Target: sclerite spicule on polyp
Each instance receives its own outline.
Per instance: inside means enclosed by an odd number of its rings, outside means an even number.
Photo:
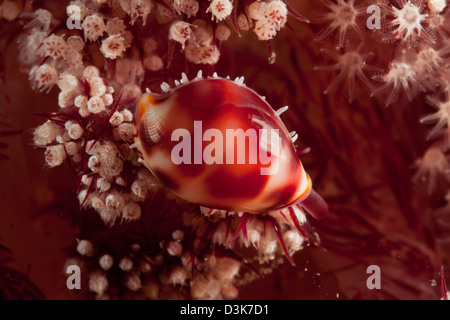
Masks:
[[[0,298],[13,299],[447,299],[450,216],[449,134],[450,122],[450,9],[446,0],[96,0],[56,1],[6,0],[0,3],[0,203],[0,268],[6,276],[0,278]]]

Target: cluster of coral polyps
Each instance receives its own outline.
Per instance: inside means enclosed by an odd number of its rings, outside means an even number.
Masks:
[[[252,28],[260,40],[271,40],[286,23],[289,11],[299,20],[305,20],[281,0],[247,2],[245,6],[226,0],[201,1],[191,0],[159,1],[141,0],[92,1],[84,0],[67,3],[67,14],[62,21],[43,8],[22,14],[24,31],[19,40],[20,53],[19,60],[27,69],[32,89],[49,92],[54,87],[59,88],[58,110],[48,115],[48,120],[34,130],[34,144],[45,150],[45,161],[49,167],[68,165],[78,176],[77,194],[80,206],[93,220],[91,211],[97,212],[105,226],[98,226],[95,221],[81,231],[74,263],[84,267],[89,289],[99,299],[136,296],[152,298],[237,298],[237,285],[246,283],[270,271],[286,258],[292,263],[291,256],[302,248],[305,239],[309,236],[317,242],[316,235],[310,230],[304,213],[299,207],[288,212],[257,215],[230,213],[218,210],[206,210],[186,204],[163,191],[162,186],[142,164],[135,149],[130,148],[133,142],[133,119],[136,101],[142,93],[143,85],[163,79],[173,81],[168,75],[181,53],[192,66],[189,75],[196,74],[201,65],[214,65],[220,58],[219,46],[230,37],[232,31],[239,34]],[[274,63],[274,53],[269,50],[269,60]],[[161,86],[162,92],[170,86],[164,82]]]
[[[398,100],[399,95],[407,97],[410,101],[422,91],[428,90],[435,91],[440,88],[448,91],[448,55],[450,51],[448,36],[450,29],[448,20],[449,12],[445,1],[399,0],[394,1],[380,0],[367,4],[351,0],[347,1],[339,0],[335,2],[323,1],[330,12],[318,16],[319,21],[329,22],[329,26],[318,33],[317,40],[323,41],[336,32],[338,50],[322,49],[324,53],[335,61],[334,65],[316,67],[320,70],[333,71],[340,71],[325,91],[326,94],[345,81],[347,86],[349,102],[353,101],[356,81],[361,81],[368,89],[369,95],[381,97],[387,106],[392,104]],[[375,55],[379,61],[384,56],[384,65],[372,66],[370,61]]]

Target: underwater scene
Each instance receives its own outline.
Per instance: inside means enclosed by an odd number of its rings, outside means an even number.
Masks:
[[[450,298],[450,156],[450,2],[443,0],[85,0],[64,1],[34,0],[1,0],[0,9],[0,300],[119,300],[446,300]]]

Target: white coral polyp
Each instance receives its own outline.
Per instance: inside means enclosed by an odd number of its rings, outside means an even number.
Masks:
[[[185,48],[184,53],[187,60],[189,61],[197,64],[200,63],[200,49],[196,44],[191,42],[190,44],[189,42]]]
[[[107,277],[101,272],[99,271],[95,271],[89,275],[89,290],[98,294],[99,295],[101,295],[105,292],[109,285]]]
[[[30,71],[29,78],[31,82],[32,88],[36,90],[43,91],[47,89],[47,93],[56,82],[58,77],[58,73],[56,69],[52,66],[48,64],[44,64],[38,67],[33,67]]]
[[[132,0],[131,3],[131,11],[130,15],[132,20],[131,21],[132,25],[139,17],[142,17],[143,25],[147,24],[146,23],[147,17],[150,13],[153,7],[153,2],[150,0]]]
[[[116,141],[121,141],[119,140],[130,142],[130,144],[133,140],[133,133],[134,128],[132,124],[130,123],[122,123],[117,127],[113,129],[113,136]]]
[[[100,216],[104,223],[109,225],[113,225],[114,224],[116,219],[120,216],[120,212],[118,210],[111,208],[106,208],[103,210],[99,211]]]
[[[100,147],[100,143],[97,141],[93,140],[89,140],[87,143],[86,148],[86,153],[89,155],[93,155],[97,153]]]
[[[89,81],[90,89],[90,94],[93,98],[93,96],[101,97],[104,95],[105,95],[107,89],[102,78],[98,76],[94,76],[90,78],[89,77],[88,83]]]
[[[80,151],[80,147],[78,143],[73,141],[69,141],[69,142],[64,143],[64,147],[66,152],[68,156],[72,156],[73,158],[71,159],[75,161],[76,156],[78,156],[78,152]]]
[[[443,179],[450,182],[449,166],[449,162],[447,157],[442,150],[438,147],[430,146],[421,159],[417,160],[416,164],[418,168],[416,173],[413,178],[416,183],[422,180],[423,181],[428,183],[428,193],[430,194],[435,188],[438,184],[439,179]]]
[[[66,125],[66,129],[71,139],[76,140],[80,139],[84,133],[84,129],[77,123],[71,123],[68,125]]]
[[[142,283],[140,278],[139,275],[135,274],[128,274],[125,278],[124,284],[129,290],[133,291],[137,291],[142,288]]]
[[[94,248],[91,242],[88,240],[83,239],[78,242],[77,249],[78,253],[79,253],[84,256],[91,257],[93,256],[94,252]]]
[[[173,20],[174,16],[173,12],[172,12],[167,8],[159,3],[157,3],[156,8],[157,6],[156,14],[156,18],[158,23],[161,24],[165,24]]]
[[[43,9],[37,9],[37,10],[31,13],[25,13],[21,15],[24,17],[31,17],[33,18],[29,23],[24,26],[25,29],[33,29],[43,31],[48,31],[49,29],[52,17],[51,13],[47,10]]]
[[[108,20],[106,24],[106,32],[107,32],[109,36],[115,35],[119,35],[123,34],[126,30],[126,27],[123,19],[122,19],[115,17],[115,18]]]
[[[220,21],[228,17],[231,13],[233,9],[233,6],[230,0],[213,0],[210,5],[206,11],[207,12],[211,12],[212,18],[212,20],[216,19],[216,21]]]
[[[151,71],[157,71],[163,69],[164,65],[163,61],[159,56],[155,55],[150,55],[144,59],[144,67]]]
[[[221,283],[216,279],[212,277],[206,277],[202,275],[198,275],[193,278],[190,292],[192,297],[195,299],[203,300],[204,299],[217,299],[219,296],[221,287]]]
[[[144,40],[143,45],[143,49],[145,53],[153,53],[158,48],[158,44],[156,40],[152,38],[148,38]]]
[[[416,71],[415,71],[414,67],[406,63],[398,62],[394,62],[392,63],[391,64],[391,68],[387,74],[385,78],[387,83],[393,83],[394,86],[398,86],[400,84],[406,87],[410,81],[414,79],[416,75]]]
[[[423,47],[418,53],[414,64],[417,70],[418,74],[427,75],[431,75],[433,71],[437,70],[440,66],[444,64],[443,56],[450,52],[450,47],[441,49],[442,50],[436,50],[431,47]]]
[[[113,265],[113,263],[114,261],[112,256],[108,254],[103,254],[99,259],[99,264],[102,269],[106,271],[108,271]]]
[[[255,25],[254,31],[257,36],[259,40],[267,41],[268,40],[273,39],[277,32],[276,27],[277,29],[276,24],[275,24],[270,20],[266,18],[257,21]]]
[[[29,34],[18,39],[19,45],[19,59],[23,64],[30,65],[34,63],[39,63],[42,59],[41,57],[43,53],[42,42],[47,37],[47,32],[44,32],[37,29],[32,29]]]
[[[427,20],[428,14],[422,12],[423,10],[422,1],[418,2],[411,2],[410,0],[401,2],[401,8],[391,7],[390,12],[395,18],[385,25],[390,26],[392,34],[384,38],[385,41],[397,40],[398,39],[404,41],[409,49],[413,46],[416,39],[422,37],[430,43],[436,42],[432,35],[428,32],[424,26]]]
[[[87,109],[87,105],[86,107],[81,108],[80,107],[78,111],[80,116],[83,118],[86,118],[90,116],[91,114],[91,112]]]
[[[123,116],[123,121],[125,122],[129,122],[133,121],[133,113],[127,109],[122,110],[121,112]]]
[[[216,29],[215,34],[216,39],[220,41],[227,41],[231,34],[231,30],[224,24],[219,24]]]
[[[122,210],[122,217],[126,220],[137,220],[140,218],[141,214],[141,209],[139,205],[133,202],[130,202],[124,206]]]
[[[91,198],[91,202],[90,204],[95,210],[100,211],[106,209],[106,205],[104,201],[104,196],[102,195],[98,196],[97,194],[93,194]]]
[[[119,0],[119,2],[122,8],[131,18],[131,24],[134,24],[139,17],[142,17],[142,24],[145,25],[146,23],[147,17],[150,13],[152,9],[154,3],[150,0]]]
[[[246,9],[246,10],[248,17],[254,20],[259,20],[264,18],[267,8],[267,3],[263,1],[253,1]]]
[[[177,21],[171,24],[169,31],[169,39],[180,43],[184,49],[186,41],[190,38],[191,34],[191,30],[189,24],[183,21]]]
[[[81,1],[80,0],[76,0],[70,2],[66,9],[66,12],[69,17],[75,15],[75,17],[81,21],[82,20],[85,18],[87,11],[86,5]]]
[[[79,95],[75,97],[74,101],[74,105],[79,108],[87,108],[88,97],[84,95]]]
[[[39,146],[44,146],[49,144],[53,142],[57,136],[61,135],[63,131],[62,127],[59,126],[52,122],[52,121],[49,120],[43,124],[35,129],[34,134],[34,143]]]
[[[197,14],[199,8],[199,4],[198,1],[194,0],[174,0],[173,5],[174,9],[179,13],[183,13],[187,15],[188,18]]]
[[[248,31],[252,26],[253,24],[252,20],[248,18],[245,14],[240,14],[237,19],[237,24],[240,30],[244,31]]]
[[[121,270],[124,271],[129,271],[133,268],[133,264],[132,260],[128,257],[125,257],[120,260],[118,265]]]
[[[180,242],[176,241],[170,241],[167,246],[167,251],[169,255],[174,256],[181,256],[183,248],[182,244]]]
[[[189,277],[189,274],[186,269],[180,266],[177,266],[173,268],[170,273],[170,277],[169,282],[174,285],[183,285]]]
[[[93,77],[98,77],[100,76],[100,72],[97,67],[93,66],[87,66],[83,71],[83,77],[87,79],[88,80]]]
[[[103,100],[105,106],[111,106],[114,101],[113,96],[110,94],[106,94],[102,96],[102,100]]]
[[[101,17],[97,14],[93,14],[88,16],[84,19],[82,26],[84,32],[84,36],[86,41],[95,41],[106,31],[106,27],[103,18]]]
[[[209,46],[202,47],[200,50],[200,58],[199,63],[212,65],[217,63],[219,59],[220,55],[220,52],[218,48],[214,45],[207,45]]]
[[[98,187],[99,191],[104,192],[108,191],[111,187],[111,183],[110,183],[104,178],[100,178],[98,179],[97,180],[97,189]]]
[[[67,92],[75,90],[78,86],[78,80],[73,74],[67,73],[63,73],[59,78],[57,82],[58,87],[62,90],[61,91]]]
[[[122,36],[118,35],[113,35],[103,40],[102,43],[100,50],[105,57],[106,58],[112,59],[116,59],[121,56],[124,52],[126,48],[125,49],[124,39]]]
[[[51,146],[46,149],[45,154],[45,160],[48,166],[50,167],[54,167],[58,166],[62,164],[66,157],[66,153],[65,153],[63,145],[54,145],[56,146]]]
[[[234,278],[238,275],[241,266],[241,262],[237,260],[231,258],[225,257],[220,258],[218,257],[214,257],[207,260],[210,264],[210,267],[215,278],[219,280],[220,282],[225,284],[232,283]]]
[[[90,112],[96,114],[101,112],[105,110],[105,106],[103,101],[100,97],[96,96],[94,96],[90,98],[87,103],[87,107]]]
[[[429,0],[428,3],[428,7],[432,13],[439,13],[443,11],[445,9],[446,5],[446,0]]]
[[[124,200],[122,196],[116,193],[114,194],[109,194],[106,198],[105,200],[106,206],[114,209],[119,210],[123,208],[124,204]]]
[[[293,254],[301,249],[304,241],[304,239],[298,232],[293,230],[288,230],[283,236],[284,241],[287,247],[288,253],[292,256]]]
[[[1,13],[3,18],[8,21],[11,21],[15,19],[20,15],[21,11],[21,6],[16,2],[7,0],[2,3],[2,8]]]
[[[198,26],[193,28],[193,35],[194,35],[189,41],[193,40],[197,45],[202,46],[206,46],[212,43],[213,39],[213,34],[212,29],[211,27],[206,25],[205,21],[200,19],[193,22],[193,25]]]
[[[79,36],[70,36],[66,41],[67,46],[79,52],[83,50],[85,46],[85,43],[83,39]]]
[[[112,126],[119,126],[123,121],[123,116],[120,112],[116,111],[115,111],[113,115],[111,117],[109,121],[110,122]]]
[[[286,5],[283,1],[276,0],[269,3],[266,10],[265,15],[269,21],[270,21],[276,25],[277,30],[281,30],[279,29],[284,26],[287,20],[287,13],[288,13]]]
[[[131,186],[131,190],[133,194],[134,195],[135,195],[137,201],[142,201],[145,199],[148,189],[147,185],[146,185],[145,181],[139,179],[135,181],[134,181],[132,185]]]
[[[66,42],[62,37],[52,34],[44,40],[42,44],[44,52],[44,56],[48,56],[53,58],[56,59],[63,56],[64,53],[66,48]]]
[[[67,64],[69,66],[69,70],[72,71],[77,72],[81,70],[83,66],[82,56],[80,52],[79,53],[76,49],[69,47],[65,49],[64,56],[63,55],[64,60]]]

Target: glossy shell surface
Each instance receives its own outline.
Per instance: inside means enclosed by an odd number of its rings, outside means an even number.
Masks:
[[[298,157],[289,133],[280,118],[265,100],[255,92],[244,85],[222,78],[200,78],[180,85],[163,94],[148,93],[143,95],[138,102],[135,118],[135,143],[147,168],[178,196],[188,201],[207,207],[231,211],[257,213],[272,211],[287,207],[307,197],[311,189],[311,182]],[[190,157],[186,157],[186,149],[175,154],[191,160],[180,163],[173,156],[175,150],[180,151],[180,142],[190,145]],[[256,141],[242,135],[242,133],[257,133]],[[244,163],[238,161],[239,151],[246,155]],[[230,132],[241,133],[236,139]]]

